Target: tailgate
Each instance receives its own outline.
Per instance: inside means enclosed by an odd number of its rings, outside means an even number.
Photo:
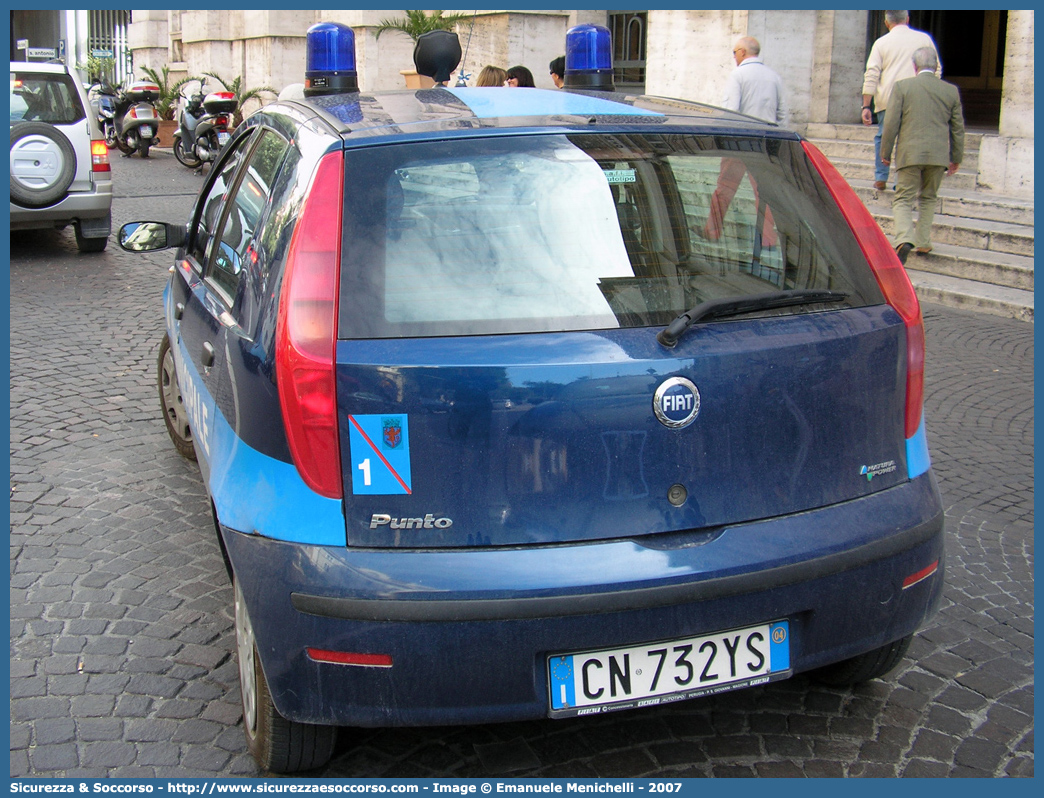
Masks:
[[[338,390],[348,545],[370,547],[460,547],[544,544],[623,538],[725,525],[803,511],[865,495],[906,480],[903,422],[905,347],[903,324],[888,305],[697,325],[670,351],[655,342],[656,329],[338,342]],[[658,421],[653,406],[657,387],[671,377],[685,377],[698,387],[701,409],[693,422],[678,430]]]

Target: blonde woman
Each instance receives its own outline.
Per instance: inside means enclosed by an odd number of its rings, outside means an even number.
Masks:
[[[480,72],[474,86],[479,87],[503,86],[507,78],[507,73],[505,69],[490,65],[486,65]]]

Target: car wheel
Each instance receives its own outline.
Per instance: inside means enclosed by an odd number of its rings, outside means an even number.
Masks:
[[[108,242],[108,236],[96,237],[86,237],[82,234],[80,222],[74,222],[74,230],[78,251],[82,253],[95,253],[104,251]]]
[[[168,337],[164,336],[159,350],[158,361],[158,390],[165,423],[168,433],[178,452],[187,459],[196,460],[188,414],[184,406],[180,387],[178,382],[175,364]]]
[[[190,168],[195,168],[201,165],[201,161],[195,157],[191,150],[186,148],[182,139],[179,137],[175,139],[173,150],[176,159],[183,165]]]
[[[817,670],[814,675],[819,681],[834,686],[853,685],[886,675],[898,665],[906,653],[912,641],[912,635],[853,658]]]
[[[234,612],[244,726],[249,751],[262,769],[279,773],[291,773],[313,769],[326,765],[333,753],[337,731],[336,727],[306,724],[290,721],[282,717],[274,706],[258,654],[255,636],[239,582],[234,576]]]
[[[54,204],[65,197],[75,175],[77,162],[73,145],[63,133],[52,125],[40,122],[28,122],[12,126],[10,132],[10,179],[11,201],[24,207],[37,208]]]

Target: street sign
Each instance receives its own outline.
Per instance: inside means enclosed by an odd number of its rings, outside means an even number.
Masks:
[[[24,50],[28,48],[29,44],[28,39],[18,39],[16,45],[16,49]]]
[[[66,52],[66,41],[63,39],[59,40],[58,57],[64,59]]]
[[[54,48],[29,47],[26,51],[27,58],[33,58],[52,59],[56,57],[56,52]]]
[[[115,55],[113,51],[109,49],[98,49],[96,48],[91,50],[91,55],[98,58],[111,58]]]

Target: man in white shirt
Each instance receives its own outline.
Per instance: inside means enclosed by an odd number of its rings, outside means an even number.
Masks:
[[[861,121],[868,126],[876,122],[878,127],[875,137],[875,189],[885,190],[889,171],[888,166],[882,163],[880,151],[885,115],[892,88],[897,81],[915,77],[912,58],[915,51],[923,47],[931,47],[938,57],[938,53],[932,38],[926,33],[909,28],[907,10],[885,11],[885,24],[889,32],[875,41],[867,61],[862,90],[862,106]],[[941,77],[941,64],[935,71],[937,77]]]
[[[738,67],[728,77],[723,107],[753,116],[766,121],[785,126],[788,117],[782,80],[777,73],[765,65],[760,55],[760,43],[753,37],[745,36],[737,39],[732,52]]]
[[[729,76],[722,106],[728,109],[756,117],[767,122],[785,125],[788,119],[782,80],[777,73],[765,65],[760,55],[760,43],[753,37],[745,36],[737,39],[733,47],[733,54],[737,67]],[[718,240],[723,232],[724,218],[746,172],[746,165],[741,159],[722,157],[717,187],[711,199],[708,219],[704,228],[693,228],[696,233],[707,240]],[[766,210],[761,244],[770,247],[776,245],[777,241],[771,210]],[[751,181],[757,199],[757,186]]]

